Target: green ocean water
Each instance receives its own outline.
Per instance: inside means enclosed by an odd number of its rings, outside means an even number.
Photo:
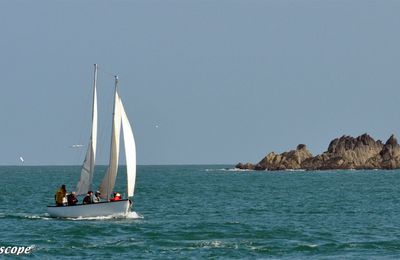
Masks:
[[[53,203],[54,192],[60,184],[66,184],[69,191],[74,187],[79,177],[80,167],[23,167],[0,167],[0,182],[2,190],[0,194],[0,246],[34,246],[33,253],[26,258],[39,259],[80,259],[84,258],[99,259],[114,259],[126,257],[130,259],[324,259],[398,259],[400,255],[400,171],[327,171],[293,172],[261,172],[228,170],[232,166],[139,166],[134,201],[134,212],[126,219],[107,218],[70,220],[48,218],[45,206]],[[124,169],[120,168],[116,189],[124,193]],[[97,167],[96,181],[100,183],[105,167]]]

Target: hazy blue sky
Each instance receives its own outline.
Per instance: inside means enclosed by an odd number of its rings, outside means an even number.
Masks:
[[[400,1],[233,1],[167,1],[103,1],[99,0],[73,1],[37,1],[1,0],[0,5],[0,119],[0,164],[19,164],[19,156],[24,156],[26,164],[80,164],[84,153],[68,147],[73,144],[88,143],[93,63],[98,63],[100,67],[99,83],[100,129],[98,149],[99,163],[107,163],[110,137],[108,131],[111,115],[113,80],[107,72],[118,73],[120,77],[120,93],[134,128],[139,164],[185,164],[257,162],[269,151],[282,152],[296,147],[297,143],[306,143],[313,155],[326,150],[330,140],[344,134],[356,136],[366,132],[378,139],[386,140],[390,134],[400,135]]]

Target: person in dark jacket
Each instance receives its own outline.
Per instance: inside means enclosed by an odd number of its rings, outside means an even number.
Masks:
[[[73,206],[77,204],[78,202],[78,198],[77,200],[76,194],[77,193],[73,192],[71,193],[67,196],[68,206]]]
[[[83,200],[83,204],[92,204],[93,202],[93,193],[92,191],[88,191],[87,195],[85,196]]]

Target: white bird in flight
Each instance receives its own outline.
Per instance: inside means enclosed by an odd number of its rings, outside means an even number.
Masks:
[[[85,145],[79,144],[74,144],[69,147],[74,148],[80,148],[84,146]]]

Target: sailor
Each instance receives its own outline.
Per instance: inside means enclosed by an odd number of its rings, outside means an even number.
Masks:
[[[93,193],[92,191],[88,191],[87,195],[85,196],[83,200],[83,204],[92,204],[93,202]]]
[[[113,194],[113,198],[110,199],[110,201],[113,201],[111,202],[121,200],[121,195],[119,193],[115,192]]]
[[[57,191],[55,194],[55,201],[57,206],[65,206],[67,202],[66,196],[67,192],[66,190],[66,186],[63,184]]]
[[[74,191],[67,196],[68,206],[73,206],[77,204],[78,200],[76,196],[76,194]]]
[[[100,195],[101,195],[100,191],[96,191],[95,196],[93,199],[93,202],[96,203],[100,202],[101,200]]]

